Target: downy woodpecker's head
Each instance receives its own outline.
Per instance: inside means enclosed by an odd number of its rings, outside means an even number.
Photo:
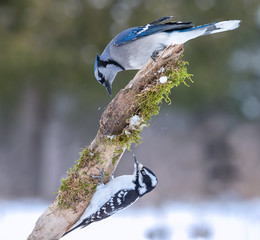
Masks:
[[[101,60],[99,55],[97,54],[95,62],[94,73],[97,80],[97,81],[105,87],[110,96],[112,95],[112,84],[116,75],[119,71],[121,71],[125,70],[124,67],[115,61],[111,59],[103,60]]]
[[[145,167],[137,160],[135,156],[134,155],[135,165],[135,174],[134,172],[135,177],[134,184],[135,182],[137,193],[138,191],[139,196],[143,196],[144,194],[148,193],[153,190],[156,186],[158,182],[157,178],[153,172],[149,169]]]

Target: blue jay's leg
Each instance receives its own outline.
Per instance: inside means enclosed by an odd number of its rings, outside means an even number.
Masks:
[[[91,175],[91,177],[96,178],[98,179],[99,183],[98,185],[103,185],[104,174],[104,170],[102,169],[101,171],[98,167],[97,169],[99,170],[100,174],[101,175]]]
[[[151,57],[154,62],[156,62],[156,58],[159,52],[163,51],[166,47],[165,45],[160,45],[162,46],[158,49],[157,49],[152,53]]]
[[[154,62],[156,62],[156,58],[158,54],[160,51],[156,50],[152,53],[151,57]]]

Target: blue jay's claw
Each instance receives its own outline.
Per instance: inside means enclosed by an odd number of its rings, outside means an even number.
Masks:
[[[111,84],[107,81],[106,80],[105,85],[106,89],[110,96],[112,96],[112,89]]]
[[[155,50],[152,54],[151,57],[154,62],[156,62],[156,58],[158,55],[159,51]]]

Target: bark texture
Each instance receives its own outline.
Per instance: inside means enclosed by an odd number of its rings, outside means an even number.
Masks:
[[[150,60],[136,75],[125,88],[120,90],[116,96],[107,107],[102,116],[100,122],[100,128],[95,138],[89,147],[83,150],[77,164],[69,171],[67,179],[63,181],[56,199],[42,214],[37,221],[34,229],[27,240],[50,240],[59,239],[80,217],[88,205],[97,184],[97,180],[90,177],[90,175],[98,175],[97,167],[104,170],[105,176],[104,182],[108,181],[109,177],[114,171],[120,159],[126,148],[136,141],[134,134],[139,134],[142,129],[140,126],[131,126],[129,119],[134,115],[139,115],[140,110],[137,96],[146,91],[146,89],[160,83],[158,80],[163,73],[165,69],[169,68],[173,69],[178,59],[183,51],[183,45],[174,45],[166,48],[163,52],[159,53],[156,61]]]

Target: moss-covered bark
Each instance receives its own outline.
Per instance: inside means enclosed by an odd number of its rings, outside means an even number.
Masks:
[[[91,145],[83,150],[79,159],[73,168],[69,170],[67,178],[62,180],[56,201],[47,209],[39,219],[33,232],[28,239],[58,239],[71,225],[77,221],[87,206],[93,194],[98,183],[96,179],[90,176],[99,174],[97,168],[104,170],[105,174],[104,182],[108,181],[109,177],[114,171],[125,149],[129,149],[132,143],[137,144],[141,142],[140,134],[145,126],[148,126],[152,116],[158,114],[162,101],[171,102],[169,96],[172,88],[178,86],[182,83],[186,84],[185,79],[190,79],[191,75],[187,73],[186,63],[179,58],[183,51],[182,45],[175,45],[167,48],[159,55],[156,62],[151,60],[137,73],[135,77],[125,88],[121,90],[108,106],[102,115],[100,122],[100,128],[96,136]],[[167,77],[167,81],[160,81],[161,76]]]

